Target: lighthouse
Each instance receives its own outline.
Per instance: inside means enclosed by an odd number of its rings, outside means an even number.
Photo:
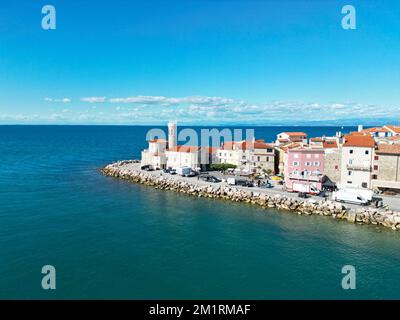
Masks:
[[[168,149],[171,149],[177,146],[177,123],[173,121],[172,121],[168,123]]]

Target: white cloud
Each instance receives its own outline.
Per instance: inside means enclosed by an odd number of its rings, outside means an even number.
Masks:
[[[43,99],[47,102],[64,103],[70,103],[71,101],[72,100],[68,98],[64,98],[58,99],[60,98],[54,98],[46,97]]]
[[[102,103],[106,102],[107,97],[84,97],[86,98],[81,98],[82,103],[83,102],[94,103]]]
[[[184,104],[214,104],[218,105],[231,103],[235,101],[232,99],[217,97],[206,97],[198,96],[177,98],[173,97],[155,96],[135,96],[133,97],[117,98],[113,98],[109,99],[109,102],[114,103],[122,103],[143,104],[147,105],[148,104],[152,105],[153,104],[161,104],[164,106]]]
[[[394,119],[390,122],[396,122],[400,114],[400,105],[388,107],[377,105],[362,104],[354,102],[338,102],[330,103],[275,101],[264,103],[254,103],[222,97],[192,96],[182,97],[145,96],[135,96],[123,98],[87,97],[79,100],[92,104],[83,109],[68,109],[48,115],[0,115],[0,122],[55,122],[60,123],[64,122],[73,123],[113,123],[117,124],[136,123],[145,123],[149,124],[164,123],[170,119],[174,119],[184,123],[211,124],[236,124],[240,123],[253,125],[268,124],[296,124],[309,122],[334,123],[357,123],[359,119],[370,119],[371,123],[380,119]],[[72,101],[67,98],[61,99],[45,98],[45,101],[66,103]],[[100,113],[94,103],[102,103],[111,104],[109,108],[102,108]]]

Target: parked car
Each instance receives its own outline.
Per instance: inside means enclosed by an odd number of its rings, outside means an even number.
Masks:
[[[247,186],[248,180],[244,179],[235,179],[235,185],[242,186]]]
[[[153,166],[149,165],[144,165],[146,166],[142,166],[141,169],[145,171],[154,171],[154,170]]]
[[[207,180],[206,181],[214,183],[218,183],[222,182],[222,180],[214,176],[207,176]]]
[[[310,196],[305,192],[299,192],[298,195],[299,198],[307,198]]]
[[[171,169],[170,168],[166,168],[162,170],[164,171],[162,172],[166,173],[170,173]]]
[[[192,171],[183,175],[185,177],[194,177],[198,175],[198,173],[194,171]]]
[[[260,187],[263,188],[272,188],[273,187],[272,184],[268,182],[265,182],[261,184]]]
[[[317,196],[325,198],[327,197],[327,195],[325,191],[321,191]]]
[[[384,206],[383,201],[383,199],[379,197],[373,197],[372,202],[376,208],[380,208]]]
[[[173,169],[169,171],[169,174],[174,175],[178,174],[177,173],[176,170]]]

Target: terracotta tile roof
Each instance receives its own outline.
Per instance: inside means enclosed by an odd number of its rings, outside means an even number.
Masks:
[[[369,135],[346,135],[344,136],[345,142],[343,146],[348,147],[360,147],[373,148],[375,145],[375,141],[373,137]]]
[[[316,153],[320,154],[324,153],[323,149],[321,148],[314,148],[304,147],[300,147],[298,148],[293,148],[289,150],[288,149],[288,153],[293,153],[297,152],[304,153]]]
[[[395,133],[396,134],[400,134],[400,127],[391,125],[389,126],[385,126],[385,128],[386,128],[390,131]]]
[[[290,137],[301,137],[305,136],[306,138],[307,134],[303,132],[284,132],[284,134],[288,135]]]
[[[361,133],[374,133],[385,132],[389,132],[389,130],[383,127],[373,127],[375,128],[370,128],[362,130]]]
[[[296,143],[291,143],[283,146],[279,148],[283,151],[286,152],[291,149],[296,148],[298,148],[302,146],[300,143],[298,143],[294,142]]]
[[[323,139],[319,137],[314,137],[316,138],[310,138],[310,141],[313,142],[323,142]]]
[[[240,150],[246,150],[254,148],[255,149],[262,149],[273,148],[273,146],[274,145],[265,143],[264,140],[256,140],[253,144],[253,142],[242,140],[244,141],[237,141],[225,142],[222,147],[223,150],[232,150],[234,146]]]
[[[200,150],[200,147],[196,146],[176,146],[176,147],[168,149],[167,151],[174,152],[182,152],[191,153],[196,152]]]
[[[201,150],[207,150],[205,151],[211,154],[215,154],[219,148],[215,147],[201,147]]]
[[[271,144],[266,143],[263,141],[255,141],[254,146],[255,149],[269,149],[273,148],[273,145]]]
[[[323,148],[338,148],[338,145],[336,140],[325,140],[323,143]]]
[[[240,147],[241,146],[243,145],[244,141],[238,142],[231,141],[229,142],[224,142],[222,146],[222,149],[225,150],[232,150],[235,145]]]
[[[359,132],[355,131],[357,132],[350,132],[349,135],[351,135],[356,136],[354,135],[361,136],[365,136],[366,134],[367,133]]]
[[[391,154],[400,155],[400,145],[392,144],[393,145],[387,144],[379,144],[377,149],[376,152],[376,153],[383,154]]]

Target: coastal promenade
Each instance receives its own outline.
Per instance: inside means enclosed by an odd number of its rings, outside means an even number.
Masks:
[[[264,207],[281,209],[295,212],[298,214],[327,216],[348,221],[352,223],[380,225],[396,230],[400,230],[400,199],[393,197],[383,197],[386,207],[378,209],[373,207],[369,207],[338,203],[330,200],[315,196],[305,199],[298,198],[297,194],[286,192],[279,188],[267,188],[250,187],[230,186],[226,182],[216,183],[212,183],[204,181],[195,177],[183,177],[176,175],[172,175],[158,171],[144,171],[140,169],[140,164],[133,161],[120,161],[104,167],[101,171],[104,175],[127,180],[137,183],[148,185],[159,189],[176,191],[198,197],[219,198],[239,202],[251,203]]]

